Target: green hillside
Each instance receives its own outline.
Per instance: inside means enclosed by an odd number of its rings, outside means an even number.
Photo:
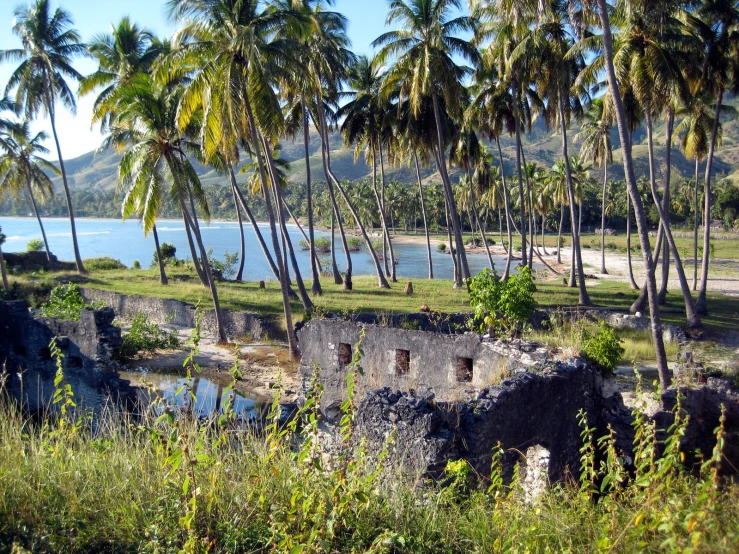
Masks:
[[[116,187],[118,155],[113,149],[102,152],[91,152],[65,162],[71,187],[78,190],[92,189],[104,190]],[[527,162],[536,162],[548,168],[561,158],[561,138],[559,133],[547,131],[541,123],[537,121],[531,133],[523,139]],[[714,159],[714,174],[719,178],[728,177],[739,186],[739,119],[734,118],[724,123],[723,142]],[[330,137],[332,166],[336,175],[341,179],[356,180],[371,176],[371,169],[361,156],[355,163],[353,149],[344,146],[341,136],[333,132]],[[306,172],[303,141],[299,140],[283,142],[282,156],[291,162],[290,182],[305,183]],[[634,135],[634,159],[637,176],[648,175],[646,133],[640,128]],[[672,154],[672,180],[677,181],[683,178],[692,178],[694,174],[694,163],[686,159],[675,145]],[[320,143],[317,133],[312,132],[309,148],[312,179],[318,181],[325,180],[321,157]],[[665,123],[660,121],[655,130],[655,147],[657,155],[657,171],[660,179],[664,168]],[[408,183],[415,182],[416,176],[414,167],[386,167],[386,177]],[[204,184],[222,184],[226,182],[225,178],[209,168],[196,164],[196,169]],[[506,136],[502,143],[507,173],[512,174],[515,155],[514,140]],[[620,152],[618,148],[614,154],[615,163],[609,169],[610,178],[623,179]],[[425,183],[441,182],[434,168],[424,168],[421,173]],[[570,153],[576,153],[580,146],[572,141],[577,129],[570,130]],[[613,145],[619,145],[617,131],[613,130]],[[595,168],[593,177],[599,178],[600,170]],[[60,184],[59,178],[55,178],[56,185]],[[702,163],[701,176],[705,168]],[[248,161],[246,157],[241,162]]]

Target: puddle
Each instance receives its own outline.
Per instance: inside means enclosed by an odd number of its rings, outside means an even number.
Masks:
[[[160,373],[142,368],[137,371],[120,371],[120,377],[130,381],[132,385],[140,387],[139,398],[150,403],[156,395],[162,398],[169,404],[176,403],[179,407],[185,404],[186,391],[182,387],[187,383],[187,379],[182,376]],[[225,400],[223,392],[228,385],[227,381],[214,380],[201,376],[194,376],[190,381],[190,386],[195,397],[194,413],[199,417],[206,417],[222,411],[222,404]],[[233,407],[238,417],[245,419],[259,419],[268,408],[269,404],[264,398],[239,391],[234,391]],[[146,387],[147,383],[153,389],[153,393],[149,394]]]

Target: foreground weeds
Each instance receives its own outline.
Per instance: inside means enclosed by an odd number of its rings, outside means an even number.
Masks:
[[[9,400],[0,400],[0,552],[461,552],[735,552],[739,550],[739,487],[721,480],[723,425],[716,430],[719,445],[695,477],[683,469],[678,445],[688,420],[678,404],[675,422],[661,443],[653,424],[637,414],[634,471],[628,471],[609,434],[599,439],[582,414],[582,479],[551,488],[533,504],[525,504],[517,480],[504,486],[496,450],[489,475],[471,481],[472,470],[464,461],[450,462],[443,483],[420,483],[384,466],[393,443],[392,435],[381,452],[368,452],[354,433],[354,385],[362,376],[360,343],[348,371],[348,394],[331,464],[321,455],[324,438],[320,428],[321,386],[315,378],[305,404],[288,424],[284,422],[276,395],[266,426],[257,433],[239,427],[226,390],[223,412],[207,421],[196,419],[188,408],[156,404],[137,422],[110,411],[91,420],[77,414],[60,372],[55,416],[36,424],[27,418]],[[198,371],[191,355],[185,364],[192,373]],[[197,350],[197,333],[191,343],[193,355]]]

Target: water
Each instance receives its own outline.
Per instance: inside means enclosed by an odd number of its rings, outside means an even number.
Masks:
[[[121,378],[128,380],[134,385],[142,387],[141,398],[150,401],[157,395],[169,405],[185,406],[185,399],[191,402],[184,389],[188,379],[177,375],[163,374],[148,370],[130,371],[120,371]],[[226,400],[222,394],[228,383],[215,381],[199,376],[191,378],[189,385],[196,398],[193,408],[193,413],[200,417],[206,417],[222,411],[222,403]],[[244,419],[255,419],[260,417],[267,405],[264,400],[259,398],[255,395],[250,396],[240,391],[233,391],[233,407],[236,415]],[[153,393],[150,397],[144,387],[146,383],[153,389]]]
[[[153,234],[145,237],[139,221],[124,221],[113,219],[80,219],[76,220],[80,252],[83,258],[107,256],[117,259],[130,267],[136,259],[147,268],[153,259],[154,245]],[[213,249],[214,257],[222,259],[225,252],[240,252],[240,238],[237,222],[213,221],[210,225],[201,227],[205,249]],[[42,238],[36,218],[0,217],[0,226],[7,239],[2,248],[7,252],[24,252],[29,240]],[[424,278],[428,277],[427,253],[425,243],[398,243],[394,244],[399,260],[396,271],[398,278]],[[274,279],[251,226],[245,226],[246,258],[244,279],[250,281]],[[69,220],[65,218],[45,218],[44,223],[51,251],[61,260],[74,260]],[[160,241],[175,244],[178,258],[190,258],[190,253],[183,222],[179,220],[159,220],[157,226]],[[351,253],[354,275],[375,275],[375,269],[370,255],[364,249]],[[296,255],[302,275],[310,278],[309,255],[300,249],[297,244],[303,237],[296,225],[288,225],[288,231],[296,250]],[[434,249],[432,255],[435,278],[451,279],[453,271],[451,257]],[[488,266],[486,255],[468,255],[470,270],[473,275]],[[342,272],[345,267],[344,254],[337,234],[334,245],[339,268]],[[265,222],[259,227],[266,242],[271,245],[269,226]],[[505,258],[493,257],[497,268],[504,268]],[[331,233],[315,230],[316,237],[328,237]],[[323,267],[329,267],[328,256],[322,258]]]

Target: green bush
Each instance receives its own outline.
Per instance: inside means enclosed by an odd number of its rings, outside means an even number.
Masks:
[[[27,243],[26,248],[26,252],[40,252],[45,250],[45,246],[43,241],[39,239],[32,239]]]
[[[439,243],[437,246],[437,251],[440,252],[446,252],[447,248],[446,244],[444,243]]]
[[[616,365],[624,353],[624,350],[621,345],[622,340],[616,336],[614,329],[609,326],[605,321],[600,321],[597,332],[592,334],[586,330],[583,331],[583,340],[581,349],[581,353],[589,362],[606,371],[611,372],[615,369]]]
[[[363,240],[357,237],[348,237],[347,240],[348,247],[351,252],[355,252],[360,250],[363,244]]]
[[[239,254],[235,251],[232,255],[227,251],[224,252],[224,257],[223,261],[217,259],[213,257],[213,249],[209,249],[207,253],[208,258],[208,262],[216,279],[229,279],[236,275],[236,268],[239,258]]]
[[[522,331],[524,326],[532,316],[537,306],[534,296],[536,289],[530,267],[523,267],[518,274],[514,275],[503,281],[493,272],[486,268],[476,276],[470,279],[469,284],[470,303],[475,313],[475,320],[481,322],[481,330],[488,330],[495,334],[513,335]]]
[[[124,335],[122,344],[116,352],[116,357],[120,359],[130,358],[135,356],[141,352],[152,353],[156,350],[161,349],[174,349],[180,347],[180,342],[175,331],[167,332],[163,331],[157,324],[150,323],[147,316],[139,311],[132,320],[129,331]]]
[[[173,244],[164,242],[160,246],[160,250],[162,258],[164,264],[168,264],[176,259],[176,248]],[[158,265],[158,258],[156,249],[154,250],[152,265]]]
[[[135,270],[139,270],[141,269],[141,265],[139,261],[140,260],[134,260],[132,264],[132,268]]]
[[[92,307],[92,304],[86,302],[82,296],[78,285],[73,282],[68,284],[55,287],[51,290],[49,301],[40,307],[41,314],[45,317],[52,317],[65,320],[78,321],[80,317],[80,311],[86,307]]]
[[[87,269],[93,271],[123,270],[128,268],[123,263],[118,260],[108,257],[98,257],[96,258],[89,258],[84,260],[84,264]]]
[[[319,253],[329,253],[331,250],[331,240],[327,237],[319,237],[314,240],[314,244],[315,250]]]
[[[301,239],[297,243],[300,248],[305,251],[309,250],[309,248],[310,246],[308,241]]]

